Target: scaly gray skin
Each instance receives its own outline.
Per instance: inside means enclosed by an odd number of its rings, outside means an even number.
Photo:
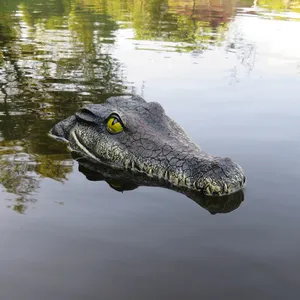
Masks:
[[[69,144],[70,149],[96,162],[105,164],[119,170],[129,170],[136,174],[145,173],[149,178],[160,180],[177,187],[199,192],[205,195],[228,195],[241,189],[245,183],[245,177],[242,168],[230,159],[214,156],[206,153],[191,141],[181,127],[166,115],[160,104],[153,102],[149,103],[137,96],[129,97],[111,97],[103,104],[88,105],[80,110],[74,115],[56,124],[50,131],[50,135],[63,140]],[[119,116],[125,130],[117,134],[112,134],[107,131],[106,120],[113,114]]]

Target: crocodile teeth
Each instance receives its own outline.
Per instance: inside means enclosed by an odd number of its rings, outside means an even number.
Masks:
[[[211,195],[211,190],[209,186],[208,187],[207,185],[206,190],[207,195]]]
[[[228,189],[228,187],[226,183],[224,183],[224,192],[227,193]]]
[[[124,165],[126,169],[128,169],[130,164],[130,160],[128,159],[126,159]]]
[[[168,171],[166,171],[164,175],[164,179],[167,180],[169,179],[168,175]]]
[[[188,178],[186,178],[185,182],[187,187],[189,187],[191,184],[191,180]]]

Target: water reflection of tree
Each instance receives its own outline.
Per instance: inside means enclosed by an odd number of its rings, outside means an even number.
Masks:
[[[151,0],[147,1],[135,0],[118,0],[111,1],[107,8],[108,12],[115,18],[119,20],[132,22],[135,33],[135,39],[142,40],[155,40],[173,42],[177,43],[169,50],[184,52],[208,50],[212,44],[220,42],[224,37],[224,33],[227,29],[227,25],[234,12],[235,0],[226,0],[218,1],[212,0],[208,1],[198,0],[186,0],[182,1],[176,0]],[[81,2],[87,5],[91,3],[99,3],[99,0],[82,0]]]
[[[72,169],[72,161],[67,154],[60,154],[65,152],[63,145],[53,143],[47,136],[48,129],[57,121],[65,117],[87,102],[100,102],[110,95],[123,93],[125,86],[119,62],[110,55],[110,48],[114,41],[113,33],[117,28],[116,22],[110,19],[107,14],[94,14],[81,8],[75,1],[58,1],[41,4],[41,1],[33,0],[24,2],[13,0],[7,6],[0,6],[0,180],[7,193],[13,195],[14,203],[11,207],[22,214],[26,208],[26,203],[33,200],[40,181],[45,177],[61,181],[66,179],[68,174]],[[98,24],[106,24],[100,28]]]
[[[24,213],[28,203],[35,202],[35,195],[39,186],[40,179],[47,177],[59,181],[63,181],[67,179],[67,175],[72,169],[72,160],[66,160],[64,155],[34,155],[23,152],[26,147],[22,146],[20,142],[16,141],[12,141],[9,143],[0,143],[1,152],[0,169],[0,180],[2,185],[8,194],[9,199],[13,201],[13,203],[10,207],[14,210],[20,213]]]
[[[289,10],[295,12],[300,12],[300,1],[298,0],[258,0],[254,2],[257,4],[255,5],[269,9],[277,11],[284,11]]]

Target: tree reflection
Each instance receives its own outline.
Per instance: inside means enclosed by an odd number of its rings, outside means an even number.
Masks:
[[[300,12],[300,1],[298,0],[258,0],[257,2],[256,0],[256,5],[273,10],[277,11],[281,11],[290,10],[296,12]]]
[[[234,0],[217,1],[213,0],[208,1],[198,0],[187,0],[183,1],[175,0],[151,0],[147,1],[135,0],[121,0],[111,1],[89,0],[79,0],[76,2],[88,8],[92,8],[99,12],[107,11],[115,19],[121,21],[130,21],[134,30],[135,34],[134,38],[138,40],[153,40],[178,43],[164,50],[181,52],[200,51],[210,48],[212,43],[217,43],[223,40],[227,25],[234,13],[235,4]],[[129,23],[121,23],[125,28]]]
[[[105,45],[112,45],[114,41],[113,33],[118,27],[116,22],[110,19],[109,15],[95,13],[84,10],[74,1],[58,1],[45,3],[37,0],[23,2],[15,0],[0,6],[0,113],[0,180],[8,195],[12,197],[14,203],[11,207],[17,212],[24,213],[28,203],[34,201],[40,181],[46,178],[62,181],[66,180],[68,174],[72,169],[72,161],[69,154],[65,154],[65,148],[50,141],[47,135],[49,129],[54,123],[70,114],[87,102],[100,102],[110,95],[123,93],[126,89],[120,63],[110,55],[110,48]]]
[[[10,141],[4,141],[0,142],[0,182],[8,194],[7,198],[15,202],[10,207],[20,213],[24,213],[28,203],[35,202],[35,195],[39,187],[39,183],[42,178],[50,178],[54,180],[62,182],[67,179],[67,176],[72,169],[72,162],[66,154],[46,155],[34,153],[29,149],[31,145],[31,141],[25,141],[14,140]]]

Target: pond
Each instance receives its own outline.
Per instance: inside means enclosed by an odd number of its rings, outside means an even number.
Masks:
[[[300,2],[296,0],[219,0],[153,0],[149,1],[135,0],[0,0],[0,238],[0,299],[87,299],[273,299],[294,299],[299,292],[300,248],[299,228],[300,200],[298,187],[300,180],[300,39]],[[169,116],[182,126],[194,142],[207,152],[231,158],[242,166],[247,177],[243,198],[233,209],[221,209],[217,213],[179,193],[165,188],[141,186],[121,193],[104,181],[88,180],[65,146],[49,137],[48,132],[53,125],[74,113],[85,104],[102,103],[112,95],[136,94],[161,104]]]

